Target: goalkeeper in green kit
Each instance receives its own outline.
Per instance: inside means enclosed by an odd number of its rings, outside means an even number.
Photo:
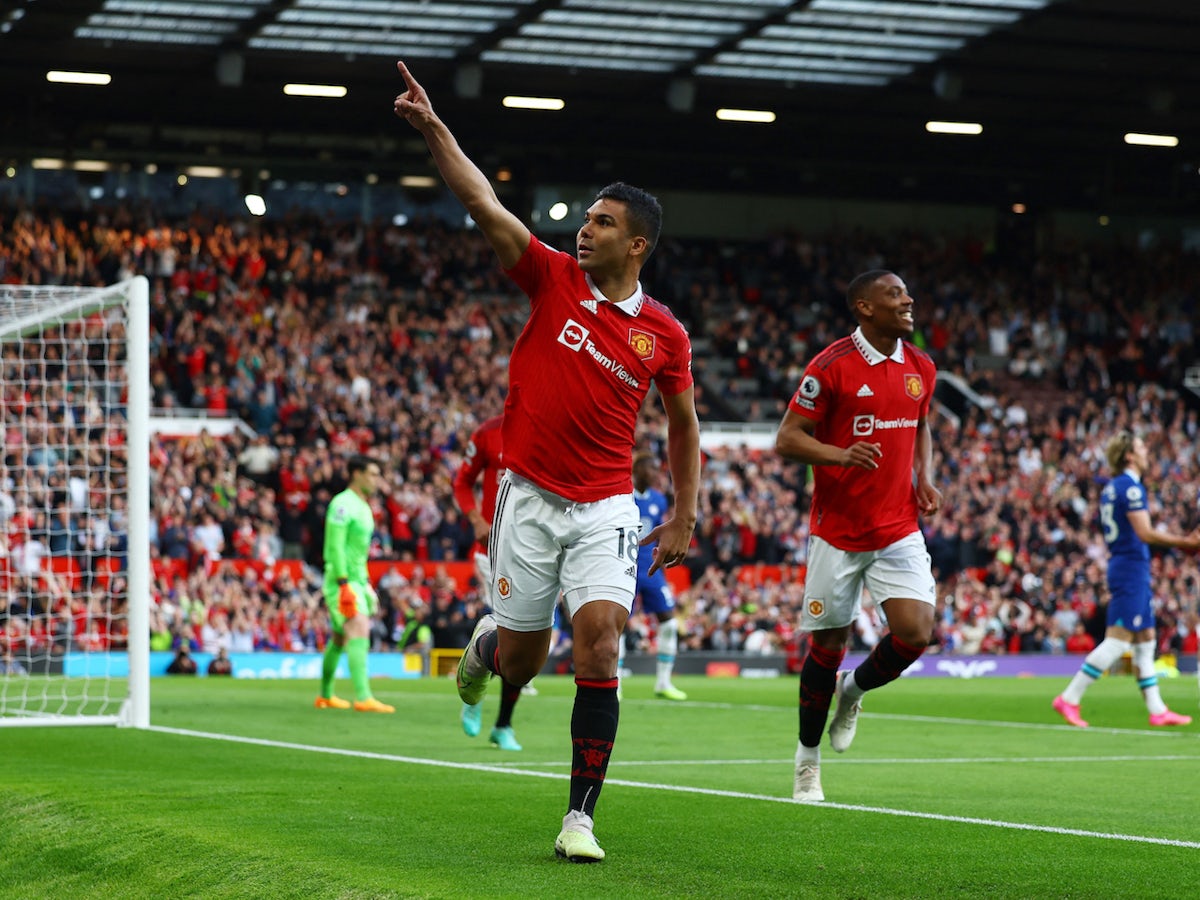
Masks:
[[[345,649],[355,693],[354,711],[393,713],[395,708],[372,697],[369,682],[368,657],[371,618],[378,608],[378,597],[369,584],[367,560],[375,523],[369,501],[382,474],[378,462],[366,456],[354,455],[347,462],[349,486],[331,500],[326,516],[324,554],[324,597],[329,610],[333,634],[324,652],[320,695],[315,702],[317,709],[345,709],[352,705],[333,694],[333,684],[341,652]]]

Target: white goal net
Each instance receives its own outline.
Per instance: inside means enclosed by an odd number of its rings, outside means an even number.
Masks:
[[[146,727],[149,723],[149,361],[149,305],[147,280],[139,277],[105,288],[0,285],[0,435],[3,439],[0,487],[0,726],[114,724]]]

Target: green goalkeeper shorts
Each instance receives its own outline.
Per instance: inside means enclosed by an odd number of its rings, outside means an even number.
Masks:
[[[372,617],[378,609],[378,596],[369,583],[350,581],[349,586],[354,590],[356,597],[357,614]],[[340,613],[338,598],[338,591],[336,586],[332,592],[325,591],[325,599],[329,612],[332,629],[336,633],[342,633],[347,617]]]

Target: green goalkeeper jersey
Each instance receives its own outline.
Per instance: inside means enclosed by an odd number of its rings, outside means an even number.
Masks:
[[[370,505],[349,488],[334,496],[326,514],[324,554],[324,591],[327,597],[337,597],[339,579],[345,578],[353,585],[369,586],[368,563],[370,545],[375,526],[374,517]]]

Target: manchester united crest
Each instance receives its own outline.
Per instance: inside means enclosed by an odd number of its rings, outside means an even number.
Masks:
[[[501,576],[497,579],[496,586],[499,596],[507,598],[511,592],[511,585],[507,577]]]
[[[818,618],[824,614],[824,605],[822,600],[814,598],[809,600],[808,605],[808,609],[809,615],[815,618]]]
[[[904,385],[906,394],[913,400],[919,400],[923,395],[923,380],[919,374],[912,373],[904,374]]]
[[[629,344],[638,357],[644,360],[648,360],[654,355],[655,347],[655,341],[653,336],[645,332],[634,329],[630,329],[629,336]]]

